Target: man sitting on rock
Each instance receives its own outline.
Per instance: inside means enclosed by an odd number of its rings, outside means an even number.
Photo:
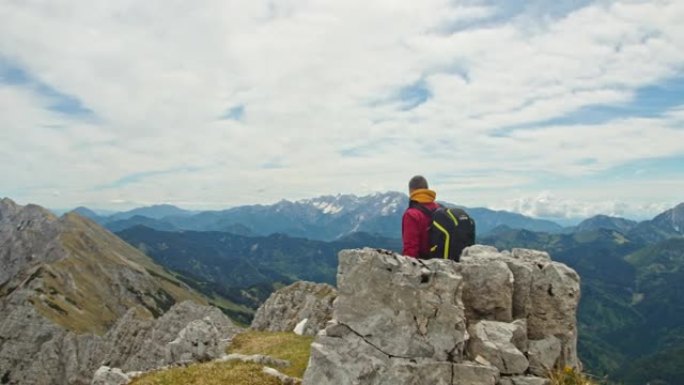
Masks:
[[[418,175],[411,178],[409,182],[409,187],[410,205],[403,215],[402,222],[402,227],[403,255],[418,258],[429,258],[430,254],[430,241],[428,232],[432,219],[417,206],[420,205],[432,211],[436,210],[439,206],[435,201],[436,197],[436,193],[428,188],[428,181],[422,176]]]

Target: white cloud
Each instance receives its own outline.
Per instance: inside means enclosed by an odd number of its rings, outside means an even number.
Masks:
[[[561,196],[549,191],[542,191],[536,194],[520,196],[516,198],[509,199],[495,206],[495,208],[517,212],[528,216],[561,220],[566,219],[584,219],[600,214],[639,220],[650,219],[666,210],[676,206],[681,200],[676,191],[671,192],[669,196],[662,196],[660,201],[651,201],[639,200],[625,201],[634,197],[627,194],[623,197],[611,197],[607,194],[601,194],[596,192],[602,188],[598,187],[594,189],[586,187],[582,193],[573,196],[577,198],[569,198],[566,194],[574,191],[563,191]],[[649,180],[644,183],[648,187],[631,186],[640,193],[648,193],[647,189],[658,189],[664,186],[675,186],[681,190],[684,186],[683,182]]]
[[[412,173],[453,175],[444,179],[441,191],[486,205],[502,201],[510,189],[526,190],[542,172],[576,178],[640,159],[684,154],[684,135],[681,109],[658,118],[621,118],[601,124],[572,126],[544,125],[533,130],[510,130],[507,136],[496,136],[504,128],[518,127],[563,116],[588,106],[630,103],[637,89],[684,74],[684,3],[677,1],[596,3],[559,18],[548,18],[535,11],[492,23],[490,18],[501,15],[495,6],[467,6],[446,0],[410,1],[347,1],[297,0],[273,2],[204,0],[193,4],[129,0],[113,2],[71,1],[29,1],[0,3],[0,55],[21,66],[39,81],[81,101],[99,119],[86,121],[52,111],[46,96],[20,85],[0,85],[0,153],[8,160],[0,163],[3,184],[26,199],[53,206],[114,202],[206,202],[208,206],[264,202],[329,193],[400,189]],[[381,103],[422,79],[432,97],[413,110],[401,111],[396,103]],[[232,107],[245,106],[242,121],[219,119]],[[98,188],[139,173],[148,175],[115,188]],[[354,158],[340,154],[350,148],[360,149]],[[277,160],[281,168],[261,167]]]

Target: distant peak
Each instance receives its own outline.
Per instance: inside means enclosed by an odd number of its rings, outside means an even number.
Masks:
[[[4,206],[18,206],[14,201],[9,198],[5,197],[0,200],[0,204],[1,204]]]

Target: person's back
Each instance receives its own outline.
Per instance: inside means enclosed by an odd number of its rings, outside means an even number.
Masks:
[[[408,256],[416,258],[427,258],[430,253],[430,242],[428,230],[432,221],[423,211],[419,209],[416,205],[422,205],[430,210],[436,210],[439,206],[435,201],[436,197],[436,193],[428,188],[427,180],[421,176],[415,176],[409,182],[409,186],[410,202],[409,207],[404,213],[402,220],[402,232],[403,250],[402,254]]]
[[[436,193],[428,188],[427,180],[421,176],[414,176],[409,183],[410,203],[402,218],[402,230],[403,254],[411,257],[424,259],[435,258],[443,258],[458,262],[462,253],[465,248],[474,244],[475,240],[475,222],[463,209],[452,207],[443,207],[435,202]]]

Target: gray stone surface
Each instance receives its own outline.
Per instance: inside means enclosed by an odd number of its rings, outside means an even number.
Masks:
[[[43,263],[56,261],[65,257],[67,253],[58,241],[57,237],[61,229],[58,218],[48,211],[36,205],[21,206],[4,197],[0,202],[0,244],[2,248],[0,255],[0,286],[6,283],[20,272]]]
[[[469,259],[462,259],[460,270],[464,280],[463,291],[463,301],[465,305],[466,316],[470,323],[477,320],[491,320],[509,322],[513,319],[513,287],[514,280],[513,275],[506,263],[500,260],[491,260]]]
[[[580,286],[579,277],[576,272],[563,264],[555,262],[551,262],[534,270],[532,286],[530,297],[531,309],[528,318],[528,335],[530,339],[535,340],[543,339],[552,335],[558,338],[561,342],[561,356],[559,362],[560,366],[580,367],[576,349],[577,341],[577,327],[576,314],[580,296]]]
[[[270,331],[293,331],[297,325],[301,325],[301,334],[315,336],[317,332],[325,327],[326,322],[332,318],[332,304],[337,295],[337,291],[331,285],[300,281],[274,292],[258,310],[251,325],[251,329]]]
[[[95,370],[104,365],[129,370],[147,370],[169,361],[166,357],[169,344],[179,337],[179,332],[193,321],[208,318],[225,341],[236,329],[227,317],[217,309],[194,304],[178,304],[164,316],[154,320],[182,298],[201,298],[181,283],[168,276],[146,256],[92,222],[71,213],[58,218],[46,210],[34,205],[19,206],[7,198],[0,201],[0,325],[0,378],[10,384],[90,384]],[[191,349],[190,354],[196,357],[200,352]],[[184,355],[186,350],[176,349]]]
[[[127,384],[130,380],[129,376],[118,368],[111,368],[107,366],[101,366],[95,373],[91,385],[123,385]]]
[[[530,363],[530,372],[535,375],[542,376],[546,376],[550,370],[557,366],[556,365],[561,353],[561,340],[552,335],[540,340],[533,340],[529,341],[529,347],[528,356]]]
[[[143,371],[166,365],[190,361],[205,361],[221,357],[230,339],[240,331],[218,308],[200,305],[188,300],[172,307],[166,314],[156,320],[148,318],[135,309],[128,312],[105,336],[107,342],[103,360],[108,366],[117,367],[125,371]]]
[[[517,249],[512,252],[499,252],[493,247],[476,246],[466,249],[460,263],[437,260],[421,261],[373,249],[341,251],[338,275],[338,297],[334,304],[333,318],[318,335],[312,349],[310,364],[304,376],[304,385],[353,384],[359,385],[392,384],[497,384],[501,373],[501,383],[513,385],[546,385],[546,379],[523,375],[528,372],[529,362],[526,355],[531,351],[533,360],[543,346],[537,341],[529,342],[528,336],[541,335],[537,340],[557,341],[556,347],[567,348],[566,357],[576,357],[576,341],[560,337],[574,334],[576,305],[579,294],[575,272],[563,265],[550,261],[547,254],[531,250]],[[540,292],[542,286],[547,287],[546,295]],[[446,339],[452,338],[449,343],[437,343]],[[464,357],[461,353],[463,347],[468,354]],[[467,324],[467,332],[462,329]]]
[[[450,261],[438,260],[422,261],[389,253],[381,253],[371,249],[358,250],[345,250],[339,253],[338,286],[338,297],[335,304],[334,317],[338,323],[343,324],[385,353],[395,357],[423,357],[444,360],[450,357],[460,357],[463,351],[465,327],[465,320],[460,293],[462,280],[456,269],[456,264]]]
[[[527,344],[524,328],[518,324],[484,320],[471,325],[468,330],[470,337],[468,345],[468,356],[473,359],[480,356],[496,367],[503,374],[522,374],[527,370],[529,363],[522,350]]]
[[[454,364],[454,369],[452,379],[452,385],[495,385],[498,381],[499,377],[499,373],[496,368],[489,366],[477,364],[473,362],[464,362],[462,363]]]

